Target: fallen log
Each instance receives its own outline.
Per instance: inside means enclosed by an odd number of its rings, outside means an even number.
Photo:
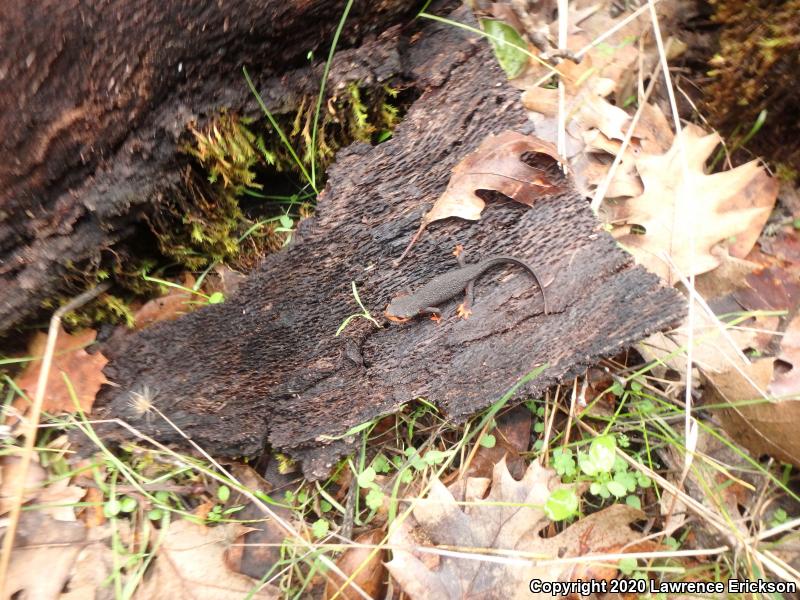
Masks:
[[[243,65],[256,75],[267,105],[277,113],[296,106],[301,95],[317,92],[328,47],[345,5],[345,1],[313,0],[195,0],[191,2],[150,0],[74,0],[11,0],[0,10],[0,35],[4,50],[0,59],[0,213],[0,335],[35,316],[44,301],[63,289],[65,273],[97,260],[106,249],[145,228],[142,220],[182,185],[179,146],[186,141],[188,122],[201,127],[223,107],[238,112],[257,108],[241,74]],[[387,54],[347,51],[349,47],[371,43],[391,25],[408,21],[418,3],[411,0],[386,0],[379,3],[357,0],[347,20],[331,75],[331,84],[395,75],[397,47],[382,43]],[[308,66],[307,52],[316,51],[317,62]]]
[[[433,223],[399,266],[393,264],[419,225],[421,217],[447,185],[452,167],[492,133],[530,130],[517,90],[508,86],[486,43],[472,39],[454,28],[434,24],[426,27],[405,55],[423,90],[391,140],[377,146],[355,145],[339,153],[314,217],[303,222],[292,244],[282,252],[271,255],[230,300],[146,330],[105,351],[111,360],[105,372],[115,386],[104,389],[96,404],[98,417],[120,417],[161,441],[182,443],[180,433],[130,400],[143,393],[186,434],[214,455],[256,455],[267,445],[302,458],[307,476],[322,477],[345,448],[345,442],[324,440],[420,397],[436,403],[451,419],[460,420],[488,405],[535,366],[548,366],[520,392],[533,396],[655,331],[675,323],[686,310],[679,294],[639,267],[600,226],[584,198],[571,189],[538,200],[532,208],[501,200],[489,203],[480,221],[449,220]],[[466,321],[453,316],[458,299],[444,305],[442,322],[419,320],[378,329],[366,319],[356,319],[336,338],[337,329],[348,316],[359,311],[350,286],[353,281],[367,310],[378,318],[392,297],[454,267],[451,249],[458,242],[465,247],[469,262],[498,253],[517,256],[536,266],[549,294],[550,314],[544,315],[541,291],[523,272],[497,270],[479,280],[473,315]],[[104,431],[108,438],[123,439],[124,431]]]

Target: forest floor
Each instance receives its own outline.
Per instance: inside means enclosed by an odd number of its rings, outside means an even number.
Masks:
[[[424,12],[419,17],[467,30],[479,44],[493,44],[496,59],[518,92],[536,132],[470,155],[454,169],[449,188],[426,215],[427,223],[451,217],[481,219],[482,197],[453,190],[490,189],[536,210],[536,194],[519,185],[518,143],[542,149],[563,166],[606,230],[643,266],[686,296],[686,319],[670,330],[650,336],[539,397],[519,399],[516,389],[542,372],[536,368],[463,425],[447,421],[432,398],[422,398],[343,433],[359,448],[321,481],[308,481],[291,458],[274,452],[252,461],[221,460],[187,437],[188,452],[161,444],[129,425],[130,443],[110,448],[96,432],[91,409],[108,360],[95,347],[97,332],[54,320],[49,331],[31,331],[26,354],[0,359],[4,408],[0,460],[0,527],[16,529],[16,546],[3,546],[4,598],[552,598],[786,597],[800,582],[800,439],[795,432],[800,421],[800,195],[791,166],[749,155],[748,146],[769,119],[768,113],[725,137],[714,131],[701,109],[703,73],[696,57],[708,52],[685,27],[680,4],[665,1],[637,6],[575,2],[566,14],[520,12],[521,2],[495,3],[476,11],[477,28]],[[164,293],[124,308],[137,330],[208,304],[226,302],[244,275],[215,259],[201,269],[144,278]],[[316,180],[285,197],[288,209],[268,219],[271,240],[258,242],[258,251],[279,251],[312,207]],[[130,394],[129,404],[149,419],[176,427],[145,388]],[[88,457],[75,455],[74,433],[84,435],[97,450]],[[374,320],[353,289],[360,310],[341,323],[340,332],[358,320]],[[210,132],[195,132],[201,149],[220,151]],[[370,132],[375,144],[392,137],[389,129]],[[255,230],[249,227],[238,242],[247,244]],[[545,175],[532,186],[547,187]]]

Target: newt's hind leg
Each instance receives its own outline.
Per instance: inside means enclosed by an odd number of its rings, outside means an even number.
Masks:
[[[474,289],[474,280],[472,280],[467,283],[465,290],[465,297],[463,302],[457,307],[456,312],[458,316],[464,319],[468,319],[471,314],[472,314],[471,307],[473,303]]]
[[[463,319],[468,319],[472,313],[471,308],[473,297],[473,291],[474,285],[473,281],[469,281],[465,289],[465,300],[456,308],[456,314]],[[466,266],[466,262],[464,258],[464,247],[459,243],[454,249],[453,254],[456,258],[460,267],[463,268]]]
[[[429,307],[422,309],[419,313],[420,316],[426,315],[430,315],[431,319],[437,322],[441,320],[441,312],[438,308],[434,307]]]
[[[464,267],[466,265],[463,254],[464,254],[464,250],[463,245],[457,244],[454,248],[452,255],[456,258],[458,263],[460,267]]]

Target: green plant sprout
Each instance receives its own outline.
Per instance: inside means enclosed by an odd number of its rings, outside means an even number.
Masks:
[[[438,466],[453,455],[453,450],[444,451],[435,449],[426,450],[423,455],[417,448],[410,446],[404,449],[403,454],[394,456],[391,461],[382,454],[378,454],[369,466],[359,472],[351,461],[350,466],[356,477],[359,488],[368,490],[365,500],[367,507],[372,511],[376,511],[383,505],[386,494],[376,481],[377,474],[389,474],[394,470],[398,475],[398,482],[405,484],[410,483],[415,476],[430,468]]]
[[[789,516],[785,509],[779,508],[775,510],[769,523],[770,527],[773,528],[777,527],[785,523],[789,520]]]
[[[604,499],[613,498],[617,500],[624,498],[626,503],[637,508],[641,508],[639,498],[633,494],[638,487],[647,489],[652,483],[650,478],[640,473],[631,472],[626,462],[616,454],[618,442],[620,446],[626,447],[628,442],[626,437],[607,434],[596,438],[591,442],[588,452],[579,451],[576,457],[570,448],[554,448],[552,456],[552,467],[565,483],[580,480],[591,481],[589,492]]]
[[[280,126],[272,113],[267,107],[254,85],[246,68],[247,67],[243,67],[243,73],[247,83],[259,106],[289,152],[292,158],[305,179],[311,187],[316,195],[319,193],[314,180],[308,172],[297,154],[283,129]]]
[[[381,328],[381,325],[375,320],[364,306],[358,293],[355,281],[351,282],[352,292],[357,304],[363,312],[350,315],[344,320],[337,330],[335,336],[336,338],[340,335],[353,319],[362,318],[372,322],[377,328]]]
[[[183,291],[189,294],[198,296],[204,299],[204,302],[199,302],[202,304],[219,304],[225,301],[225,297],[223,293],[218,291],[208,295],[194,289],[166,280],[149,276],[145,273],[142,273],[142,278],[146,281]]]
[[[261,228],[270,223],[277,222],[278,226],[273,231],[277,233],[285,233],[286,237],[282,246],[288,245],[294,232],[295,220],[287,213],[282,215],[261,220],[251,225],[237,240],[237,245],[239,245],[256,231]],[[193,291],[198,291],[202,283],[211,271],[223,261],[218,259],[210,263],[200,275],[192,288]],[[217,302],[208,302],[211,303],[219,303]],[[212,293],[211,297],[215,296]],[[262,195],[260,197],[267,197]]]
[[[546,68],[554,75],[560,75],[558,70],[535,54],[531,52],[525,47],[520,46],[518,42],[513,42],[511,36],[506,37],[505,34],[497,35],[493,32],[484,31],[459,22],[425,12],[421,11],[418,16],[453,26],[471,32],[488,39],[493,46],[503,48],[511,58],[511,62],[506,64],[511,67],[514,62],[514,55],[519,54],[527,57],[536,61]],[[498,61],[501,59],[498,55]]]
[[[760,130],[766,122],[768,112],[765,108],[759,114],[748,132],[744,136],[740,135],[741,124],[736,127],[730,137],[733,141],[729,150],[726,151],[725,147],[720,147],[710,164],[709,171],[713,171],[719,162],[723,159],[726,154],[732,154],[749,142]]]
[[[579,515],[579,500],[573,488],[558,488],[551,493],[544,507],[544,511],[548,518],[556,522],[565,520]]]
[[[591,478],[590,492],[603,498],[607,499],[612,496],[616,499],[620,499],[635,491],[638,486],[644,488],[649,487],[652,482],[648,477],[639,473],[633,473],[628,470],[628,464],[622,459],[616,455],[617,439],[614,435],[608,434],[594,439],[590,445],[588,453],[578,452],[578,464],[582,473]],[[630,496],[625,501],[635,506],[639,501],[638,497]]]

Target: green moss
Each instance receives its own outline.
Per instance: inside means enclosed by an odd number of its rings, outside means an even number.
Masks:
[[[242,212],[239,201],[244,194],[271,196],[278,192],[267,188],[276,174],[288,174],[302,188],[301,170],[289,150],[269,122],[243,119],[225,109],[205,129],[191,127],[192,141],[184,147],[185,153],[196,161],[183,172],[183,186],[173,191],[150,221],[160,253],[189,269],[200,269],[215,261],[230,261],[241,254],[239,237],[252,223]],[[312,148],[312,131],[316,98],[312,96],[301,98],[297,109],[276,118],[305,167],[310,166],[313,154],[322,171],[331,163],[338,149],[355,141],[370,142],[380,133],[393,130],[399,121],[399,108],[394,103],[398,91],[388,86],[368,89],[353,83],[327,101],[320,119],[316,148]],[[257,244],[249,250],[260,253],[264,250],[264,244]]]
[[[745,136],[763,110],[768,111],[765,125],[747,145],[750,149],[797,170],[800,166],[800,126],[796,117],[798,109],[797,92],[800,82],[800,0],[787,0],[779,2],[764,0],[711,0],[715,10],[714,21],[720,25],[719,48],[709,63],[710,69],[707,74],[712,79],[705,87],[705,100],[704,109],[713,124],[735,145],[738,137]]]
[[[250,224],[240,209],[239,199],[244,193],[262,190],[262,184],[258,182],[258,168],[268,160],[262,150],[265,146],[263,139],[253,133],[248,125],[252,122],[223,110],[206,129],[189,128],[194,140],[184,146],[184,151],[196,160],[195,164],[186,165],[182,173],[182,185],[172,191],[149,221],[160,251],[165,256],[190,269],[200,269],[216,261],[224,261],[236,256],[239,250],[239,238],[243,230]]]
[[[225,261],[235,256],[239,250],[238,238],[247,221],[241,211],[234,189],[246,186],[240,181],[230,185],[221,180],[208,177],[208,181],[204,181],[201,174],[190,166],[183,173],[183,186],[172,190],[170,195],[162,204],[159,212],[150,218],[150,226],[162,255],[191,270],[201,269],[215,261]]]
[[[102,294],[99,298],[81,309],[65,314],[62,320],[67,327],[79,329],[95,326],[100,323],[117,324],[123,324],[132,329],[135,321],[133,310],[125,299],[112,294]],[[58,304],[63,304],[70,299],[64,298]]]
[[[206,127],[190,126],[183,152],[180,183],[164,193],[156,212],[145,217],[152,239],[143,234],[130,243],[103,254],[103,261],[89,265],[67,265],[65,293],[61,296],[49,299],[43,307],[52,310],[84,290],[110,278],[115,283],[114,294],[108,293],[64,319],[66,326],[78,328],[104,323],[133,325],[133,313],[129,302],[136,297],[158,295],[158,285],[144,280],[142,273],[165,275],[165,271],[201,270],[216,262],[225,262],[244,269],[252,267],[267,251],[278,249],[287,237],[275,224],[255,227],[253,219],[243,212],[240,202],[244,196],[263,196],[265,201],[260,209],[267,214],[285,214],[285,205],[269,204],[268,197],[281,194],[277,189],[271,189],[271,181],[293,179],[298,190],[304,186],[298,165],[276,131],[264,120],[245,119],[224,108]],[[373,142],[385,139],[399,122],[398,90],[385,85],[372,88],[351,84],[329,99],[321,112],[316,149],[311,143],[316,96],[301,99],[296,109],[277,117],[278,122],[307,168],[315,152],[318,171],[323,174],[338,149],[355,141]],[[309,203],[292,204],[292,215],[298,218],[309,216],[311,211]],[[246,233],[247,244],[240,242]]]
[[[382,134],[393,131],[400,120],[401,106],[398,100],[399,90],[386,85],[368,88],[352,82],[323,104],[317,136],[317,148],[312,148],[312,131],[316,96],[302,98],[296,110],[276,117],[279,125],[287,134],[288,139],[306,167],[310,166],[312,155],[316,152],[316,162],[323,170],[329,166],[339,149],[356,141],[368,143],[381,141]],[[299,179],[300,171],[291,154],[270,124],[265,124],[267,133],[265,137],[265,150],[274,160],[273,165],[278,172],[292,173]]]

